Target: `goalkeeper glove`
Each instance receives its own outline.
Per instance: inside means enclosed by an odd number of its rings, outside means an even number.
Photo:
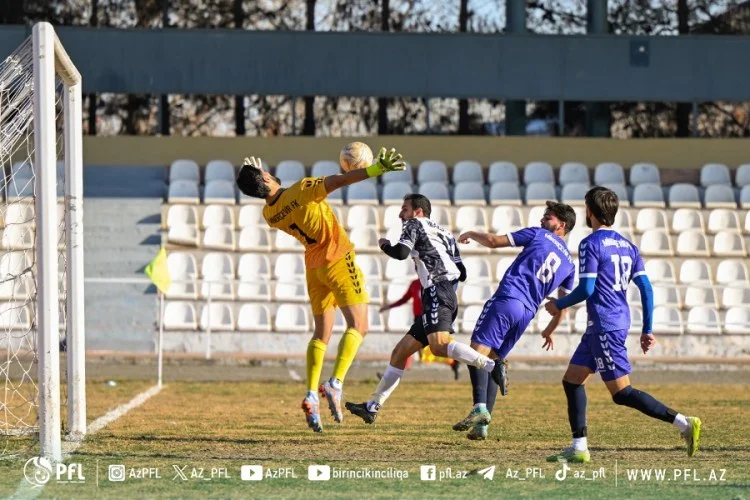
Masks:
[[[261,158],[251,157],[249,158],[245,157],[243,163],[243,167],[247,166],[248,167],[252,167],[257,169],[263,171],[262,161]]]
[[[385,147],[381,147],[377,159],[376,163],[366,168],[366,172],[369,178],[370,177],[380,176],[386,172],[405,170],[406,165],[401,154],[396,152],[396,150],[392,147],[388,152]]]

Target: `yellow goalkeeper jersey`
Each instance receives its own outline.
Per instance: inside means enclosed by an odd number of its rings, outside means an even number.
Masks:
[[[325,199],[327,195],[323,177],[311,178],[304,178],[287,188],[272,202],[265,205],[263,215],[269,226],[283,231],[293,236],[305,246],[305,261],[307,269],[316,269],[341,259],[354,248],[347,235]]]

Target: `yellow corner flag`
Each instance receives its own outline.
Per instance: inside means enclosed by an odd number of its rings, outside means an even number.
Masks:
[[[171,279],[169,273],[167,261],[167,253],[165,248],[162,246],[158,253],[152,261],[146,266],[144,271],[145,273],[162,293],[166,293],[171,284]]]

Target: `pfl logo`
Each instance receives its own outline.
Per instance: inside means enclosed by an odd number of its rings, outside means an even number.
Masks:
[[[70,463],[72,464],[57,463],[54,467],[48,458],[44,457],[35,457],[28,460],[24,466],[24,477],[34,488],[46,485],[50,480],[54,469],[56,481],[59,483],[84,483],[85,479],[81,463]]]

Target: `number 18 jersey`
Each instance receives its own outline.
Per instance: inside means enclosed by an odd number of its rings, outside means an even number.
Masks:
[[[341,259],[354,248],[347,235],[328,204],[325,200],[327,196],[323,177],[304,178],[285,189],[272,202],[265,205],[263,209],[263,215],[269,226],[286,232],[302,243],[305,248],[305,264],[308,269],[316,269]]]
[[[629,329],[631,320],[626,294],[631,279],[645,273],[643,261],[636,246],[617,232],[609,229],[600,229],[583,239],[579,245],[579,277],[584,278],[596,278],[594,292],[586,301],[588,320],[587,332],[591,331],[599,333]]]
[[[531,227],[507,234],[512,246],[524,248],[508,269],[500,283],[495,295],[513,298],[523,302],[528,309],[535,312],[546,297],[561,288],[568,293],[573,289],[575,277],[575,265],[566,245],[562,239],[553,233],[541,227]]]

